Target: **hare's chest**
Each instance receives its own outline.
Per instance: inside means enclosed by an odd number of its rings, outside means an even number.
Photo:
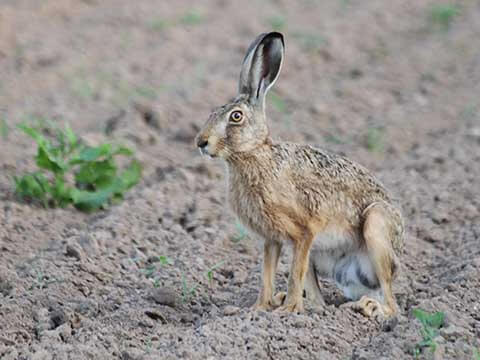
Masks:
[[[258,189],[252,187],[240,186],[234,186],[230,185],[228,193],[228,201],[231,208],[243,224],[258,233],[262,233],[261,229],[266,215],[265,204],[263,198],[263,193]]]
[[[240,184],[229,184],[228,201],[232,210],[238,217],[241,222],[248,228],[259,235],[265,238],[277,238],[282,236],[279,231],[279,219],[282,215],[281,214],[282,205],[276,195],[276,191],[265,186],[259,186]]]

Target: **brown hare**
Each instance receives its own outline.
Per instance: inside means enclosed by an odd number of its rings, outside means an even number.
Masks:
[[[284,57],[284,41],[281,33],[271,32],[260,36],[249,46],[241,69],[238,96],[231,102],[214,110],[196,138],[196,143],[203,154],[224,159],[227,165],[229,204],[242,223],[264,239],[263,277],[262,286],[254,308],[262,310],[275,309],[279,311],[298,312],[303,310],[303,292],[305,287],[307,298],[319,304],[323,302],[317,276],[331,276],[348,299],[353,300],[350,304],[365,315],[387,319],[396,314],[397,307],[392,291],[392,283],[398,268],[397,255],[404,243],[404,228],[401,213],[392,203],[391,197],[382,184],[363,167],[345,158],[308,145],[272,141],[270,136],[265,114],[265,96],[278,77]],[[275,273],[282,247],[286,242],[293,245],[293,259],[289,276],[287,293],[275,294]]]

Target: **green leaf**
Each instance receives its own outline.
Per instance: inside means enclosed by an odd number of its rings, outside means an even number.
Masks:
[[[133,160],[127,168],[128,169],[124,170],[120,176],[120,178],[124,190],[122,192],[126,190],[137,184],[140,179],[142,171],[142,169],[141,165],[138,161],[134,160]]]
[[[60,176],[55,179],[55,181],[54,185],[51,189],[51,194],[55,201],[58,206],[63,207],[67,206],[72,200],[72,188],[67,185],[63,177]]]
[[[160,256],[158,256],[158,261],[159,261],[161,265],[173,265],[174,261],[170,258],[166,256],[162,255]]]
[[[70,147],[74,147],[77,145],[78,139],[71,128],[68,124],[65,124],[65,129],[64,133],[69,143]]]
[[[38,145],[49,145],[49,141],[37,130],[24,124],[19,124],[18,127],[20,129],[25,133],[34,139]]]
[[[205,20],[205,16],[196,9],[191,9],[185,13],[179,20],[181,24],[186,25],[197,25],[201,23]]]
[[[273,106],[277,111],[281,113],[285,113],[287,110],[287,105],[286,103],[276,92],[272,91],[270,93],[269,91],[268,98],[270,102],[271,102]]]
[[[61,171],[64,165],[62,161],[58,159],[55,153],[55,148],[53,148],[50,142],[37,130],[25,124],[19,124],[18,127],[28,135],[34,139],[38,145],[38,149],[36,157],[36,161],[38,166],[42,168],[56,172]]]
[[[111,197],[114,191],[112,187],[96,191],[88,191],[84,190],[72,189],[71,193],[73,202],[75,206],[83,210],[89,211],[98,209],[104,205]]]
[[[8,137],[9,131],[9,127],[5,118],[4,117],[0,117],[0,134],[1,136],[5,141]]]
[[[120,155],[131,156],[133,155],[133,151],[128,148],[123,146],[118,146],[112,153],[112,155]]]
[[[429,314],[426,312],[420,309],[415,309],[413,310],[413,314],[422,324],[426,324],[427,318]]]
[[[45,146],[39,144],[38,151],[36,157],[36,163],[38,167],[48,170],[50,170],[55,173],[61,172],[65,166],[61,160],[51,151]]]
[[[458,5],[454,4],[437,4],[433,6],[432,5],[430,17],[433,24],[439,26],[441,29],[446,30],[450,29],[451,24],[456,16],[460,14],[460,9]]]
[[[219,267],[224,264],[225,260],[224,260],[220,262],[211,267],[206,273],[206,276],[209,281],[210,285],[213,281],[213,276],[214,270],[215,270]]]
[[[242,240],[248,236],[248,233],[245,227],[237,220],[235,224],[236,230],[236,234],[233,235],[232,240],[234,242],[238,242]]]
[[[90,147],[88,146],[83,149],[78,156],[78,160],[84,161],[85,162],[94,161],[104,156],[109,156],[111,155],[112,145],[107,143],[96,147]]]
[[[442,312],[436,312],[429,317],[428,321],[428,325],[433,328],[438,329],[444,324],[445,314]]]
[[[42,173],[30,173],[32,174],[27,174],[19,178],[14,176],[15,188],[15,192],[22,198],[28,198],[42,201],[46,206],[47,194],[50,189],[48,181]]]
[[[366,140],[366,146],[369,151],[376,152],[381,152],[384,148],[384,130],[380,128],[371,127],[367,129]]]
[[[420,309],[414,309],[413,311],[413,315],[421,322],[423,326],[427,328],[430,327],[436,329],[440,328],[444,323],[445,314],[442,312],[436,312],[432,314],[431,314]]]
[[[143,271],[146,277],[148,278],[152,277],[156,270],[156,268],[155,264],[151,264],[147,266]]]
[[[117,168],[112,158],[107,160],[94,162],[88,162],[82,165],[79,169],[75,175],[75,181],[80,184],[87,185],[91,185],[97,188],[104,188],[112,183],[113,179],[115,179]]]

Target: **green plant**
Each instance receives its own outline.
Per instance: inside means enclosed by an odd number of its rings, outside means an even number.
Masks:
[[[157,269],[156,263],[159,263],[161,266],[172,265],[174,264],[174,260],[164,255],[159,255],[161,256],[157,256],[153,257],[152,261],[144,268],[146,269],[141,269],[141,273],[142,271],[146,277],[149,278],[153,276]],[[153,280],[157,282],[157,279]]]
[[[133,98],[138,98],[136,97],[145,98],[151,100],[152,100],[156,99],[157,95],[157,93],[155,89],[151,87],[145,86],[138,86],[134,88],[133,93]]]
[[[160,18],[154,18],[148,25],[149,29],[159,32],[162,31],[170,25],[171,25],[170,22],[164,19]]]
[[[281,31],[285,29],[286,25],[286,17],[282,15],[277,15],[267,18],[267,21],[271,28],[275,31]]]
[[[236,232],[233,236],[231,241],[235,242],[235,243],[240,241],[247,237],[248,235],[246,228],[238,221],[237,220],[235,224]]]
[[[65,126],[64,130],[55,129],[55,135],[53,139],[46,138],[39,129],[22,124],[18,126],[37,143],[38,148],[35,160],[39,170],[19,177],[14,177],[15,191],[21,198],[40,201],[45,207],[50,205],[64,207],[70,204],[81,210],[87,211],[96,210],[104,207],[112,201],[122,199],[124,193],[139,181],[141,174],[141,164],[133,158],[125,168],[120,169],[115,160],[117,154],[132,158],[133,152],[125,147],[105,143],[94,147],[86,145],[80,141],[69,126]]]
[[[72,79],[71,88],[74,95],[80,98],[87,100],[92,99],[95,95],[96,91],[94,83],[90,80],[86,78],[83,74],[79,74]]]
[[[436,4],[431,7],[430,12],[430,16],[432,24],[439,27],[443,30],[448,30],[455,16],[457,16],[460,12],[458,5],[454,4]]]
[[[473,351],[473,360],[480,360],[480,349],[474,348]]]
[[[465,120],[467,120],[467,121],[476,119],[480,111],[479,110],[477,106],[473,104],[469,104],[462,109],[460,113],[460,117]]]
[[[197,9],[191,9],[185,13],[179,20],[179,23],[185,25],[197,25],[205,21],[205,18],[203,14]]]
[[[339,136],[332,133],[327,133],[329,134],[324,135],[324,140],[329,143],[336,144],[344,144],[348,142]]]
[[[151,263],[153,264],[149,264],[144,268],[146,269],[141,269],[141,273],[142,271],[147,279],[148,278],[152,277],[154,273],[155,273],[157,269],[155,265],[155,264]]]
[[[182,302],[185,303],[189,301],[195,294],[198,285],[199,284],[195,283],[192,285],[188,285],[186,278],[184,273],[182,273]]]
[[[156,256],[151,260],[153,261],[144,268],[146,269],[141,269],[140,271],[144,274],[146,278],[152,278],[155,273],[157,270],[156,262],[157,264],[158,262],[161,266],[172,265],[174,264],[174,260],[164,255],[159,255],[161,256]],[[158,277],[154,277],[156,278],[153,278],[153,288],[154,286],[156,288],[160,286],[160,280]]]
[[[383,150],[384,148],[384,131],[382,128],[376,127],[369,127],[367,130],[366,137],[365,142],[366,140],[366,146],[369,151],[375,152],[379,152]]]
[[[270,91],[267,96],[272,105],[277,111],[281,113],[285,113],[287,110],[287,106],[285,101],[274,91]]]
[[[160,256],[157,257],[157,258],[161,265],[173,265],[174,263],[173,259],[170,258],[166,256],[162,255]]]
[[[419,320],[422,325],[421,333],[422,337],[422,341],[415,346],[414,353],[417,358],[423,348],[428,347],[433,354],[436,349],[437,344],[434,339],[438,336],[438,329],[443,326],[445,318],[445,314],[442,312],[429,313],[423,310],[419,309],[414,309],[413,314],[415,318]]]
[[[213,277],[214,271],[222,265],[223,265],[225,261],[224,260],[220,262],[211,267],[205,274],[205,275],[207,278],[210,285],[210,287],[213,283]]]
[[[51,284],[59,281],[58,279],[54,278],[48,278],[50,277],[44,275],[44,273],[40,270],[35,269],[34,272],[35,277],[33,283],[29,288],[28,290],[30,291],[34,289],[39,289],[41,290],[46,288]]]
[[[5,140],[8,138],[9,130],[9,128],[5,118],[4,117],[0,117],[0,133],[1,137]]]
[[[293,32],[292,37],[298,40],[302,48],[306,51],[314,52],[319,50],[321,47],[325,46],[327,42],[325,38],[321,35],[313,33],[307,32]]]

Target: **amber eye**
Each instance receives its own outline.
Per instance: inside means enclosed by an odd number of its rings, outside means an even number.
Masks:
[[[243,113],[240,111],[233,111],[230,115],[230,119],[232,122],[239,123],[243,118]]]

